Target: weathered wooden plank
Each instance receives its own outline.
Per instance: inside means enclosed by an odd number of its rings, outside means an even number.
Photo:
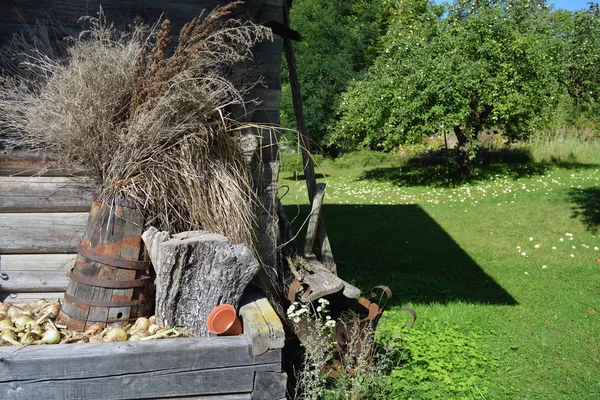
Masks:
[[[73,252],[81,239],[89,213],[6,213],[0,215],[0,254],[60,253]]]
[[[0,257],[0,272],[20,271],[21,272],[31,271],[32,274],[36,274],[36,271],[52,271],[56,273],[67,273],[73,266],[76,258],[76,254],[2,254]]]
[[[262,102],[258,107],[258,109],[266,111],[275,112],[279,113],[279,107],[281,100],[281,91],[277,89],[257,88],[252,90],[250,97],[257,98]],[[263,121],[265,122],[278,123],[280,117],[274,117],[269,121]]]
[[[163,399],[176,395],[184,395],[191,396],[205,394],[212,395],[234,393],[252,393],[255,372],[271,368],[267,365],[221,368],[210,370],[192,370],[185,368],[166,370],[158,364],[155,371],[142,374],[119,373],[120,369],[118,365],[114,366],[116,375],[98,378],[93,377],[76,380],[63,379],[55,380],[48,380],[43,377],[25,381],[21,380],[8,383],[0,383],[0,397],[7,399],[28,399],[39,398],[60,400],[65,399],[103,399],[110,400],[133,399]]]
[[[268,4],[271,2],[266,2],[262,1],[258,12],[258,16],[263,20],[274,20],[279,22],[283,22],[283,12],[281,4]]]
[[[269,5],[273,6],[282,7],[283,4],[282,3],[283,0],[261,0],[261,5],[266,4],[264,5]]]
[[[62,300],[64,296],[64,292],[32,292],[28,293],[10,292],[6,292],[0,291],[0,301],[9,303],[18,304],[34,303],[38,300],[43,298],[49,301],[53,301],[58,299]]]
[[[83,178],[67,177],[0,177],[0,212],[15,212],[19,213],[28,212],[86,212],[90,209],[93,198],[91,181]]]
[[[314,257],[313,248],[314,241],[317,233],[318,222],[319,222],[322,203],[323,203],[326,185],[325,183],[318,183],[316,186],[316,192],[312,201],[312,207],[311,212],[308,223],[306,238],[305,242],[304,251],[305,256],[310,257]]]
[[[143,247],[141,236],[144,224],[144,216],[140,211],[123,207],[123,218],[126,222],[123,232],[122,244],[120,254],[121,259],[138,261],[140,258],[140,254]],[[122,315],[125,320],[136,315],[137,307],[111,307],[108,314],[108,320],[115,320],[120,319]],[[111,301],[128,301],[134,299],[134,288],[127,289],[113,289],[111,295]],[[141,277],[142,273],[141,271],[122,269],[117,269],[115,275],[115,280],[134,280]],[[141,294],[146,293],[146,287],[136,289],[136,294]],[[145,310],[140,306],[140,310]]]
[[[287,375],[284,373],[257,371],[255,376],[254,387],[252,394],[252,400],[282,400],[286,399],[286,395]]]
[[[68,283],[68,278],[66,273],[58,273],[54,271],[29,271],[25,272],[5,271],[0,271],[0,290],[10,292],[60,292],[64,291]]]
[[[31,346],[26,347],[14,346],[0,348],[0,385],[8,383],[17,378],[22,381],[43,379],[48,381],[66,379],[72,380],[109,377],[121,374],[134,375],[150,374],[161,371],[176,373],[180,371],[199,371],[235,367],[265,365],[264,371],[280,372],[281,366],[281,350],[269,351],[257,357],[251,356],[249,340],[245,335],[239,336],[199,338],[181,338],[146,341],[108,343],[94,343],[75,345]],[[0,398],[4,398],[1,390]]]
[[[252,396],[249,392],[244,394],[222,394],[215,396],[210,395],[206,396],[201,396],[187,397],[189,396],[181,397],[169,397],[169,400],[252,400]]]
[[[264,295],[257,293],[250,292],[245,294],[240,307],[239,313],[243,322],[245,333],[249,338],[251,345],[252,355],[257,356],[262,354],[269,350],[284,348],[285,338],[285,333],[281,322],[278,316]]]

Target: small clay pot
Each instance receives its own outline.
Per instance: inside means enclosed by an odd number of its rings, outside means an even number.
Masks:
[[[207,319],[207,327],[210,332],[217,335],[226,336],[241,335],[243,328],[241,322],[237,316],[236,308],[229,304],[222,304],[212,310]]]

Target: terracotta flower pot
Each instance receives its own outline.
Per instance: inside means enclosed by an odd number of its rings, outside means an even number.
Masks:
[[[217,335],[228,336],[237,335],[241,334],[243,329],[241,322],[237,316],[236,308],[229,304],[222,304],[212,310],[207,319],[207,327],[210,332]]]

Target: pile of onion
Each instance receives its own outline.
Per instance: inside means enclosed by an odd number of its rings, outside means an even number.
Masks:
[[[60,301],[49,302],[41,298],[36,304],[15,305],[8,303],[0,303],[0,346],[13,345],[25,345],[104,342],[147,340],[188,336],[183,329],[164,327],[158,325],[154,316],[148,318],[142,317],[137,319],[134,324],[123,327],[110,327],[106,328],[98,324],[91,325],[84,331],[72,331],[55,322],[60,312]]]

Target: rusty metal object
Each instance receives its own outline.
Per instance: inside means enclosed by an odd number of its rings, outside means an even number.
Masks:
[[[374,335],[376,328],[385,308],[392,297],[392,293],[388,286],[380,285],[371,289],[371,300],[362,297],[358,299],[354,311],[355,316],[347,321],[339,321],[333,330],[332,339],[335,343],[334,350],[334,358],[327,363],[324,367],[331,377],[337,377],[342,366],[355,365],[359,357],[370,359],[372,354],[362,354],[365,349],[371,353],[373,349]],[[293,304],[298,293],[302,294],[305,299],[311,292],[310,286],[303,282],[295,281],[289,286],[288,298]],[[412,320],[404,324],[408,327],[413,325],[417,317],[416,313],[412,308],[404,307],[398,311],[406,311],[412,316]],[[301,341],[302,325],[298,333]]]

